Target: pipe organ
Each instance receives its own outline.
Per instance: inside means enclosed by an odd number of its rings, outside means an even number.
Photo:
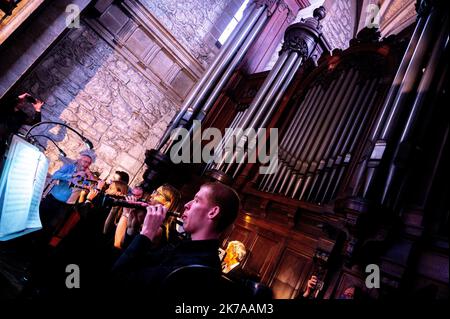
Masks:
[[[273,174],[259,174],[259,163],[210,163],[205,167],[218,169],[234,178],[234,186],[241,190],[244,215],[227,238],[241,240],[247,246],[268,252],[255,254],[244,266],[249,272],[258,274],[262,281],[274,289],[275,296],[281,298],[295,298],[300,293],[311,273],[319,273],[327,288],[319,295],[325,298],[335,298],[349,282],[359,282],[359,287],[364,287],[363,274],[350,270],[353,264],[366,265],[374,262],[382,268],[382,276],[387,283],[384,290],[366,292],[375,298],[399,286],[402,276],[397,267],[402,253],[411,254],[414,250],[414,240],[405,242],[405,238],[420,238],[423,231],[421,222],[426,214],[448,218],[448,202],[438,189],[448,189],[448,183],[437,177],[446,171],[444,150],[448,145],[448,112],[444,110],[445,84],[448,78],[448,19],[436,7],[421,14],[407,42],[395,36],[381,40],[376,29],[363,29],[345,51],[335,50],[331,55],[323,54],[316,64],[307,62],[298,67],[287,85],[273,94],[268,94],[268,88],[278,86],[280,64],[285,65],[287,57],[283,52],[273,70],[267,74],[239,75],[235,77],[230,94],[234,97],[235,115],[229,122],[231,127],[258,128],[262,123],[268,128],[279,127],[278,161]],[[229,127],[219,120],[227,108],[216,108],[214,112],[215,120],[208,125],[215,127]],[[439,281],[434,281],[443,295],[447,294],[444,273],[438,273]],[[442,258],[431,253],[421,260],[425,264],[436,258],[445,264],[445,253]],[[394,234],[392,230],[399,217],[403,220],[403,232]],[[425,155],[418,156],[412,145],[427,153],[430,160],[424,162]],[[432,188],[439,201],[434,204],[424,197],[431,198]],[[420,176],[420,181],[427,181],[421,186],[414,181]],[[248,92],[254,92],[252,100],[248,103]],[[271,100],[267,105],[259,101],[265,98]],[[292,275],[293,264],[300,273]],[[284,280],[288,273],[292,286]],[[410,193],[420,195],[415,198],[408,198]],[[261,116],[251,108],[256,105]],[[227,103],[228,112],[233,103]],[[325,256],[318,261],[316,255]],[[243,109],[237,106],[250,105]],[[274,98],[278,92],[281,98]]]
[[[242,215],[223,240],[240,240],[252,252],[241,268],[272,288],[276,298],[297,298],[311,275],[318,273],[324,288],[318,297],[335,298],[351,283],[363,288],[374,298],[386,295],[404,285],[406,272],[414,273],[416,281],[403,288],[412,292],[421,285],[435,285],[440,296],[448,297],[448,235],[442,231],[448,227],[449,201],[445,193],[450,189],[448,177],[449,118],[447,100],[449,43],[448,6],[443,2],[418,1],[418,18],[416,24],[402,34],[381,39],[378,30],[366,28],[360,31],[346,50],[334,50],[331,55],[320,25],[324,12],[316,11],[315,17],[291,26],[286,30],[283,48],[271,72],[248,74],[237,68],[204,119],[205,126],[222,129],[223,137],[215,149],[215,158],[201,167],[201,172],[226,177],[239,192],[243,205]],[[267,149],[251,143],[242,131],[253,129],[257,133],[262,129],[278,128],[278,161],[269,162],[269,174],[260,173],[261,164],[248,161],[253,152],[263,152]],[[370,291],[365,288],[363,268],[370,263],[380,266],[383,289]],[[446,271],[430,272],[436,262]],[[419,259],[420,265],[410,263],[412,255]],[[266,134],[266,146],[270,143]]]
[[[237,114],[235,119],[231,124],[233,129],[241,129],[243,130],[254,129],[258,135],[261,128],[265,128],[269,122],[284,94],[290,85],[297,71],[306,60],[314,56],[318,57],[321,53],[329,50],[329,45],[321,33],[321,27],[320,22],[325,16],[325,9],[322,6],[314,11],[314,18],[309,18],[299,23],[290,26],[286,31],[284,42],[279,58],[259,89],[248,108],[240,114]],[[250,146],[244,151],[246,143],[250,145],[251,141],[242,132],[238,131],[236,135],[236,149],[226,150],[216,164],[210,165],[210,167],[221,170],[235,178],[244,164],[246,158],[249,158],[254,151],[255,146]],[[225,145],[229,143],[231,136],[227,136],[221,141],[219,151],[222,151]],[[243,160],[239,160],[239,154],[244,154]]]
[[[289,20],[293,18],[292,8],[299,9],[299,5],[303,5],[302,2],[286,4],[282,1],[256,0],[250,2],[244,13],[244,17],[233,31],[229,38],[205,73],[190,94],[183,103],[182,109],[173,120],[171,125],[166,131],[159,143],[157,149],[165,151],[170,149],[173,141],[169,140],[172,130],[178,127],[186,127],[190,129],[190,134],[192,134],[192,122],[195,120],[202,121],[219,97],[220,94],[243,59],[252,46],[257,42],[257,38],[265,27],[269,24],[269,21],[276,11],[285,12]],[[181,145],[188,142],[186,139]]]
[[[270,88],[276,87],[278,79],[289,55],[283,52],[274,68],[266,75],[237,76],[231,93],[234,97],[236,110],[235,115],[228,124],[220,123],[220,112],[216,109],[214,114],[216,121],[210,125],[216,127],[246,128],[271,127],[278,127],[280,134],[277,166],[273,174],[259,174],[259,163],[227,163],[223,160],[206,164],[206,169],[219,169],[235,178],[235,187],[240,187],[244,205],[245,219],[236,225],[228,238],[242,240],[248,246],[257,245],[260,240],[264,246],[270,246],[267,236],[274,236],[274,247],[280,238],[288,243],[279,257],[283,260],[294,258],[305,271],[297,276],[297,288],[291,287],[288,293],[277,285],[283,273],[288,270],[281,261],[277,269],[268,273],[260,273],[250,261],[247,267],[249,271],[259,273],[263,281],[276,290],[275,295],[279,297],[296,296],[298,287],[307,282],[307,273],[316,271],[320,267],[321,280],[327,280],[326,266],[314,262],[316,255],[326,255],[320,260],[327,260],[333,251],[343,249],[350,253],[350,244],[357,242],[349,235],[343,248],[337,237],[320,232],[310,239],[295,240],[297,231],[309,229],[308,224],[328,225],[343,232],[347,221],[336,215],[339,199],[352,194],[348,187],[356,164],[360,162],[360,153],[370,131],[381,114],[383,103],[395,75],[395,69],[405,48],[404,43],[390,39],[380,40],[377,30],[364,29],[352,43],[350,48],[344,51],[335,50],[332,55],[323,54],[316,64],[308,62],[293,70],[288,83],[282,90],[278,99],[274,98],[275,94],[268,94]],[[274,235],[269,235],[275,230],[274,223],[284,225],[284,230]],[[247,234],[254,227],[258,230],[254,238]],[[225,135],[218,147],[223,147],[229,137]],[[300,255],[285,257],[293,249]],[[302,256],[309,256],[310,261],[306,262]],[[272,103],[263,104],[264,98]],[[253,92],[253,97],[249,99],[249,92]],[[263,115],[258,119],[258,111]],[[242,104],[248,107],[242,110]]]
[[[309,83],[307,87],[302,87],[302,93],[290,103],[292,110],[292,120],[285,126],[283,135],[280,139],[279,164],[275,174],[259,176],[258,190],[318,204],[327,203],[336,198],[336,196],[359,141],[370,125],[370,121],[378,107],[377,103],[385,92],[381,90],[380,84],[387,75],[382,73],[386,68],[386,62],[381,55],[372,51],[363,52],[359,51],[357,60],[350,54],[330,58],[319,67],[305,82]]]

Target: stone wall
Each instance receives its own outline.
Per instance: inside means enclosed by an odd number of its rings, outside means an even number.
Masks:
[[[68,5],[76,5],[81,11],[89,4],[90,0],[60,0],[54,1],[50,4],[49,1],[39,5],[39,1],[24,1],[20,3],[25,12],[23,17],[20,12],[14,13],[11,20],[8,21],[12,25],[6,26],[4,21],[0,24],[1,33],[5,33],[2,42],[7,37],[8,39],[0,45],[0,98],[6,94],[32,65],[37,62],[44,53],[58,38],[67,29],[66,19],[69,13],[66,9]],[[25,18],[35,6],[39,7],[32,15]],[[6,30],[17,27],[10,35]]]
[[[349,46],[349,41],[355,36],[354,31],[356,20],[356,6],[355,1],[341,0],[329,0],[325,1],[314,1],[312,6],[300,11],[292,24],[298,23],[302,20],[313,16],[313,9],[322,5],[326,8],[327,12],[326,17],[320,22],[323,27],[323,32],[326,38],[333,49],[337,48],[344,50]],[[271,70],[279,57],[279,52],[283,46],[281,42],[265,68],[265,70]]]
[[[132,177],[137,174],[137,179],[142,178],[139,174],[142,170],[145,150],[154,147],[177,110],[177,106],[163,95],[154,85],[138,72],[133,69],[128,62],[86,25],[82,23],[80,28],[69,32],[45,57],[29,76],[22,82],[18,91],[28,91],[45,101],[42,113],[43,120],[62,121],[79,131],[93,142],[97,155],[97,162],[91,167],[100,173],[103,178],[110,176],[115,170],[126,170]],[[32,131],[33,135],[42,132],[53,137],[70,158],[76,158],[78,153],[84,146],[80,139],[68,130],[43,125]],[[45,139],[39,139],[43,145],[48,145],[46,153],[51,161],[50,169],[51,173],[61,166],[55,147]]]
[[[354,0],[350,1],[346,0],[326,0],[324,5],[327,10],[327,14],[323,21],[323,32],[333,49],[338,48],[343,50],[348,48],[350,40],[355,36],[356,5]]]
[[[42,58],[34,69],[21,80],[15,90],[17,93],[27,91],[45,101],[42,113],[43,120],[64,122],[80,132],[94,143],[97,159],[92,169],[99,172],[102,178],[108,178],[117,170],[123,170],[129,173],[135,184],[140,181],[145,168],[144,161],[145,150],[155,147],[168,124],[182,104],[182,100],[170,91],[172,82],[178,83],[175,75],[168,79],[149,76],[150,67],[141,61],[135,61],[133,48],[125,41],[137,23],[147,23],[145,12],[137,10],[132,13],[120,12],[128,20],[116,33],[109,37],[96,26],[91,17],[82,20],[81,28],[71,30]],[[179,44],[193,56],[204,68],[211,63],[218,50],[216,41],[244,0],[216,0],[158,1],[138,0],[134,2],[124,2],[122,7],[107,3],[106,11],[98,20],[114,17],[108,12],[112,10],[136,10],[141,3],[167,31],[157,33],[167,37],[159,40],[170,47],[161,47],[164,52],[170,55],[170,49]],[[42,137],[38,138],[51,162],[49,172],[53,173],[69,159],[76,159],[79,152],[85,147],[80,138],[70,131],[59,126],[43,125],[33,130],[32,134],[44,134],[53,138],[67,154],[66,158],[61,157],[52,143]],[[191,75],[186,80],[192,81],[202,74],[194,64],[189,71],[189,59],[174,53],[173,58],[181,72]],[[114,23],[118,21],[109,19]]]
[[[182,1],[176,0],[141,0],[152,14],[173,34],[175,38],[183,44],[204,67],[210,65],[218,50],[215,44],[220,35],[224,30],[244,0],[186,0]]]

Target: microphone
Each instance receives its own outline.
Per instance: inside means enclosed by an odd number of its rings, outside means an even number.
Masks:
[[[45,149],[47,149],[41,145],[35,138],[36,137],[44,137],[50,140],[55,146],[58,150],[62,157],[67,157],[67,155],[56,143],[53,139],[48,136],[42,134],[38,134],[36,135],[32,135],[28,138],[30,138],[30,141],[38,143],[39,145]]]
[[[85,137],[82,137],[82,139],[88,148],[92,150],[94,148],[93,144],[90,140]]]
[[[89,149],[93,149],[94,147],[92,142],[76,130],[66,124],[61,122],[49,121],[42,121],[32,126],[27,132],[25,136],[25,139],[28,139],[29,136],[31,131],[37,127],[44,124],[54,124],[63,126],[70,130],[79,136],[83,141]]]

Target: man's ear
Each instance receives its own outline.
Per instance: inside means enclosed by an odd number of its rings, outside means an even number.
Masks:
[[[213,219],[217,217],[220,211],[220,208],[218,206],[214,206],[214,207],[210,209],[208,213],[208,217],[209,219]]]

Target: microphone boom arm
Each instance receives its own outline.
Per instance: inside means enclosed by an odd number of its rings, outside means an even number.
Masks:
[[[94,149],[93,144],[90,140],[85,137],[79,132],[68,125],[64,123],[60,122],[52,121],[43,121],[33,125],[27,132],[25,136],[25,138],[27,141],[30,134],[30,133],[33,129],[41,125],[46,124],[55,124],[60,125],[67,128],[79,136],[87,146],[90,149]]]
[[[44,137],[51,141],[55,146],[63,157],[67,157],[67,155],[56,143],[52,138],[46,135],[40,134],[36,134],[38,135],[30,135],[29,138],[42,137]],[[42,146],[37,140],[36,141]]]

